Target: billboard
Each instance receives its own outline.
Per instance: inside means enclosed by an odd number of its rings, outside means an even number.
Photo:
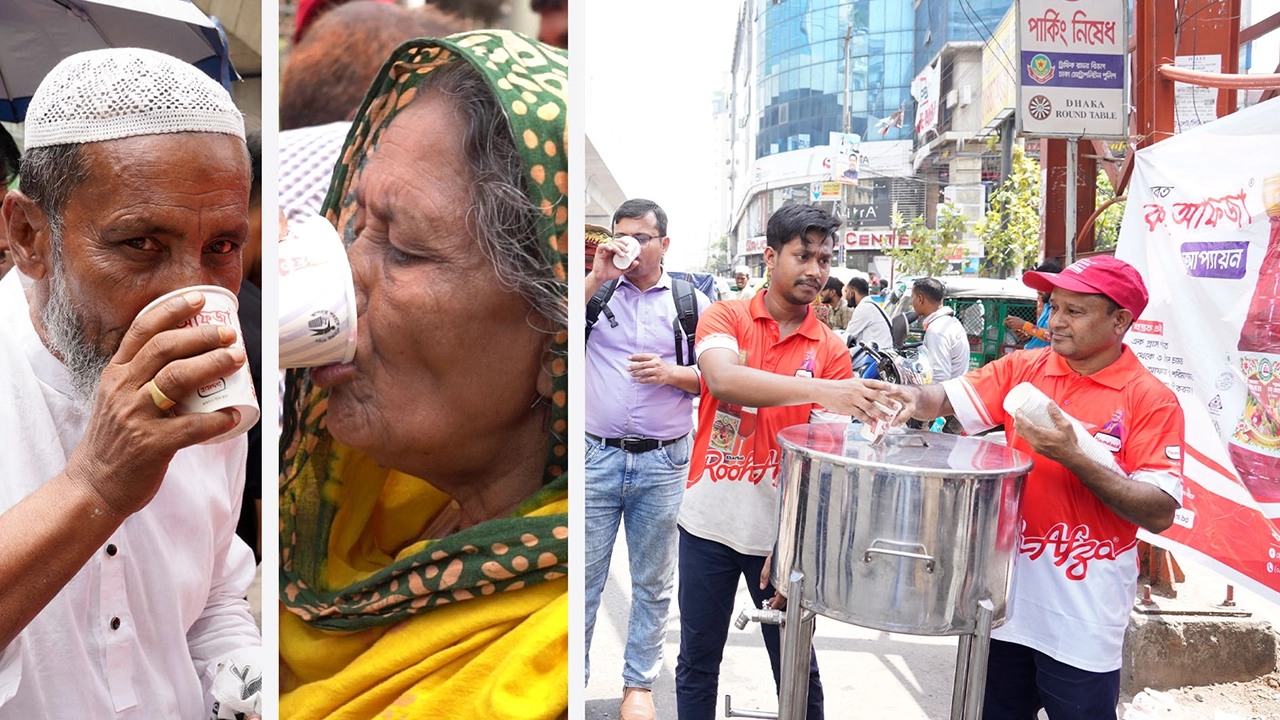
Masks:
[[[1127,136],[1126,80],[1127,74],[1127,3],[1123,0],[1017,0],[1018,74],[1016,114],[1019,133],[1028,137],[1123,138]]]
[[[1015,12],[1012,5],[984,47],[982,58],[983,77],[982,92],[982,121],[984,127],[992,127],[1016,104],[1017,60],[1017,45],[1014,32],[1015,22]]]
[[[1280,98],[1214,121],[1137,152],[1116,255],[1136,266],[1150,291],[1150,302],[1125,339],[1140,361],[1175,394],[1184,413],[1183,500],[1172,527],[1157,536],[1139,534],[1142,539],[1210,563],[1218,571],[1273,600],[1280,599],[1280,427],[1280,321],[1274,310],[1280,299]]]

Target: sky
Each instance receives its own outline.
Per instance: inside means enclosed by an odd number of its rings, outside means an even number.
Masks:
[[[730,68],[740,0],[649,0],[645,2],[593,2],[580,4],[585,13],[587,88],[586,132],[626,195],[654,200],[668,213],[671,244],[666,261],[671,269],[692,269],[701,265],[716,216],[715,162],[719,152],[712,119],[712,99]]]
[[[585,13],[587,88],[586,132],[626,195],[654,199],[668,212],[671,244],[667,257],[670,269],[691,269],[702,264],[708,240],[724,232],[717,212],[716,165],[721,139],[716,136],[712,118],[712,99],[730,69],[740,0],[651,0],[641,3],[599,2],[579,4]],[[1272,73],[1280,59],[1280,31],[1274,31],[1254,44],[1252,73]],[[1280,0],[1252,0],[1252,16],[1260,20],[1280,10]]]

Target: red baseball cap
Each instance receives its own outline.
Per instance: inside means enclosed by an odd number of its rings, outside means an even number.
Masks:
[[[1130,311],[1136,320],[1148,304],[1149,295],[1140,273],[1130,264],[1110,256],[1100,255],[1079,260],[1057,274],[1033,271],[1024,273],[1022,279],[1024,284],[1038,291],[1047,293],[1056,288],[1087,294],[1102,294],[1113,300],[1121,307]]]

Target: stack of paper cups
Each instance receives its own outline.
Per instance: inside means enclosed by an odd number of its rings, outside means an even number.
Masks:
[[[216,444],[235,437],[249,430],[259,420],[260,412],[248,361],[228,375],[216,379],[177,401],[174,410],[178,415],[210,412],[233,407],[240,413],[240,421],[234,428],[201,444]],[[194,317],[179,324],[179,328],[206,325],[224,325],[232,328],[237,334],[233,346],[246,349],[237,311],[239,301],[229,290],[216,286],[194,286],[173,291],[154,300],[141,311],[140,316],[171,298],[196,290],[205,296],[205,304]]]
[[[285,239],[279,243],[279,365],[283,368],[313,367],[353,361],[356,349],[357,311],[353,279],[345,248],[337,232],[325,218],[314,216],[291,222]]]
[[[887,407],[879,402],[875,403],[878,409],[890,417],[886,419],[875,418],[869,423],[861,424],[861,434],[864,439],[874,444],[880,441],[889,430],[901,409],[903,405],[893,400],[893,407]]]
[[[1021,410],[1031,424],[1044,429],[1052,429],[1054,425],[1048,411],[1051,400],[1032,384],[1024,382],[1011,389],[1004,399],[1003,407],[1011,417]],[[1111,451],[1091,436],[1081,422],[1059,409],[1061,413],[1070,421],[1075,431],[1079,446],[1091,460],[1121,475],[1125,474],[1116,462]]]

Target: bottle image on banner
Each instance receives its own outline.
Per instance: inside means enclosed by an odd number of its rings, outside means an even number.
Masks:
[[[1238,345],[1239,369],[1245,381],[1247,393],[1243,411],[1228,442],[1231,459],[1241,480],[1259,502],[1270,503],[1280,502],[1280,174],[1267,177],[1263,184],[1263,196],[1269,223],[1269,239]]]

